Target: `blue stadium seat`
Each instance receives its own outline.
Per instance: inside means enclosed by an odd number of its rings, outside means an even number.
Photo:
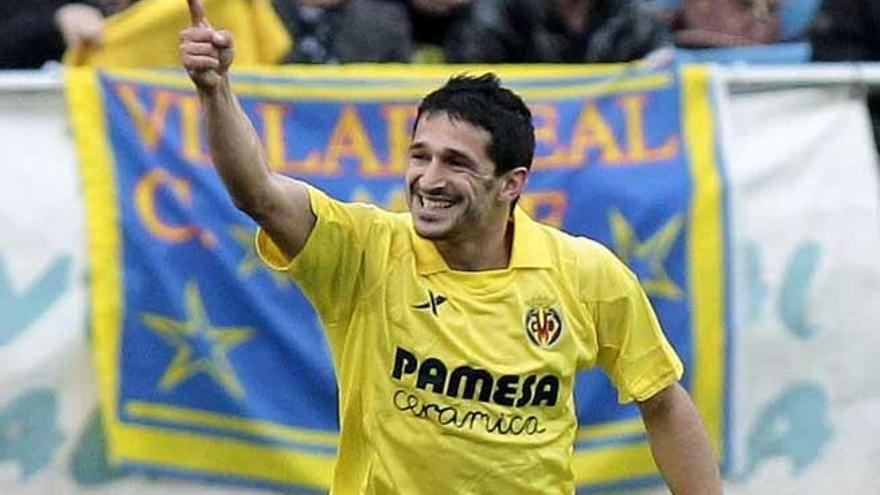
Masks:
[[[820,5],[821,0],[783,0],[779,10],[781,29],[781,41],[788,41],[796,40],[801,37],[812,21]],[[673,10],[681,6],[682,0],[640,0],[644,5],[664,10]]]
[[[794,64],[810,62],[811,50],[809,44],[804,42],[786,42],[768,45],[702,49],[688,49],[676,48],[676,58],[681,62],[702,63],[735,64],[739,63],[748,64]]]
[[[724,48],[690,49],[676,48],[676,57],[683,62],[729,64],[743,63],[748,64],[792,64],[810,62],[811,49],[808,43],[801,41],[805,32],[810,25],[819,8],[821,0],[783,0],[779,10],[780,22],[780,43],[758,46],[748,46]],[[646,5],[662,9],[674,9],[680,6],[683,0],[639,0]]]
[[[785,0],[780,7],[780,17],[781,39],[784,41],[789,41],[797,39],[802,35],[809,26],[816,14],[822,0]]]
[[[682,0],[641,0],[643,4],[648,6],[655,7],[663,9],[675,9],[679,7]]]

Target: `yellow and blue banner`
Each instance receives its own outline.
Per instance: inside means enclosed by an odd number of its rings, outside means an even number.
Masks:
[[[261,266],[252,248],[255,224],[233,206],[211,164],[195,89],[182,71],[71,69],[66,83],[81,163],[87,204],[92,320],[102,414],[112,463],[140,469],[319,493],[329,488],[337,438],[336,386],[326,343],[315,313],[293,283]],[[493,70],[528,102],[536,118],[537,154],[523,207],[539,220],[599,240],[614,250],[639,276],[672,343],[686,365],[683,382],[693,396],[721,460],[727,460],[728,295],[724,185],[709,71],[698,66],[656,70],[638,67],[349,67],[255,69],[234,74],[233,84],[275,170],[304,180],[343,200],[372,202],[393,210],[405,209],[403,182],[411,126],[418,100],[455,72]],[[573,461],[580,490],[649,482],[657,476],[636,406],[618,404],[615,391],[600,372],[590,371],[579,376],[576,397],[580,426]]]

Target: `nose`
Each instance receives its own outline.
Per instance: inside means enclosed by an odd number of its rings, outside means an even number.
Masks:
[[[435,157],[424,167],[418,181],[421,188],[426,191],[441,189],[445,187],[447,180],[446,171],[445,169],[436,157]]]

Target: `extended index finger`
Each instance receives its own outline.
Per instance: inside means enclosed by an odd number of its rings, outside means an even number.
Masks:
[[[203,7],[200,0],[187,0],[191,21],[192,26],[203,27],[208,27],[209,25],[206,19]]]

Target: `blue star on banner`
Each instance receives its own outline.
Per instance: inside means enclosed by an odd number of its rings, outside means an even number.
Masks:
[[[212,325],[206,312],[198,286],[194,281],[189,281],[185,288],[185,305],[187,316],[185,320],[177,320],[161,315],[150,313],[142,313],[142,321],[151,330],[159,334],[175,351],[174,358],[166,370],[159,384],[161,390],[170,391],[192,376],[204,372],[212,378],[230,395],[239,399],[244,397],[245,391],[238,381],[233,368],[227,357],[227,352],[250,339],[254,330],[248,327],[221,327]]]
[[[683,227],[682,215],[676,215],[644,242],[640,241],[631,225],[618,209],[610,209],[609,218],[614,244],[614,250],[618,257],[632,269],[638,277],[647,295],[676,299],[683,297],[683,291],[669,276],[664,266],[665,262]]]

